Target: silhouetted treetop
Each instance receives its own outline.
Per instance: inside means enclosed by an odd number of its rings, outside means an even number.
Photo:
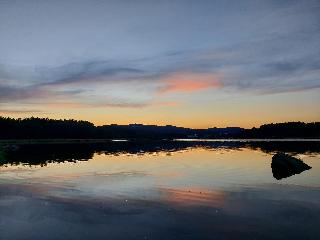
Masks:
[[[70,119],[62,119],[58,120],[54,119],[33,117],[29,118],[18,118],[0,117],[0,139],[90,139],[94,138],[101,139],[163,139],[186,138],[320,138],[320,122],[314,122],[309,123],[299,122],[293,122],[265,124],[258,128],[246,129],[235,127],[219,128],[197,129],[178,127],[170,125],[162,126],[137,124],[121,125],[114,124],[101,126],[97,126],[87,121],[82,121]]]

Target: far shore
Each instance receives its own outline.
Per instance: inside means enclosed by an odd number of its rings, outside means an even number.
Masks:
[[[139,138],[135,139],[0,139],[0,145],[3,144],[66,144],[71,143],[69,144],[78,143],[97,143],[120,142],[144,142],[149,141],[153,142],[166,141],[181,141],[186,142],[191,141],[198,142],[196,141],[203,142],[272,142],[293,141],[316,142],[320,142],[320,138],[279,138],[269,139],[265,138],[255,139],[236,139],[228,138],[222,139],[224,138],[218,139],[199,139],[195,138],[189,139],[188,138],[184,139],[142,139]]]

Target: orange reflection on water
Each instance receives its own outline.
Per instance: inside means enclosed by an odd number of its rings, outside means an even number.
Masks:
[[[36,185],[40,183],[68,188],[79,191],[84,195],[92,195],[101,197],[120,196],[127,198],[160,199],[164,201],[180,204],[188,205],[196,203],[221,206],[226,196],[225,192],[245,186],[252,187],[278,183],[319,186],[319,171],[320,167],[318,156],[314,157],[300,155],[301,159],[313,168],[308,171],[280,181],[273,179],[271,165],[272,155],[261,151],[248,148],[189,148],[184,150],[174,151],[163,151],[148,153],[143,152],[136,154],[129,153],[105,154],[103,152],[95,153],[90,161],[81,161],[74,163],[49,163],[46,167],[10,166],[0,168],[1,174],[0,179],[4,181],[27,182]]]
[[[163,202],[167,202],[172,204],[181,206],[196,205],[202,205],[214,207],[219,207],[219,208],[223,207],[226,197],[226,193],[222,191],[215,190],[211,190],[199,188],[191,188],[187,189],[183,188],[180,189],[178,188],[174,189],[160,189],[163,193],[164,197],[161,199]]]

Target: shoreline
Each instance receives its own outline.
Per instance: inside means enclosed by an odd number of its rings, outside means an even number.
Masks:
[[[247,139],[243,138],[233,139],[229,138],[221,139],[187,139],[181,138],[183,139],[0,139],[0,145],[3,144],[42,144],[40,143],[47,144],[56,144],[89,143],[103,143],[126,142],[181,142],[320,142],[320,137],[319,139],[311,138],[277,138],[271,139],[267,138]]]

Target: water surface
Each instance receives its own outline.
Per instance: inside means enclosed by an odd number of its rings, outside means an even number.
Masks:
[[[204,142],[178,142],[113,142],[101,144],[45,144],[19,145],[16,149],[8,151],[1,164],[0,171],[0,239],[196,239],[319,239],[320,209],[320,153],[319,142]],[[279,151],[284,151],[299,158],[312,167],[310,170],[279,180],[273,177],[271,166],[272,156]]]

